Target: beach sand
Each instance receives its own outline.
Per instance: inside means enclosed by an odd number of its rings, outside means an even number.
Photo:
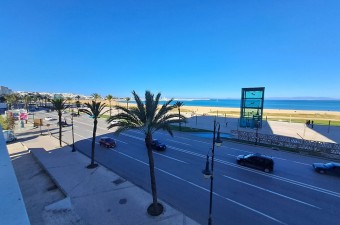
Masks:
[[[315,120],[340,120],[340,112],[332,111],[323,111],[303,110],[269,109],[264,109],[263,113],[265,118],[265,116],[272,118],[278,117],[295,118]],[[186,114],[197,115],[211,115],[224,116],[236,118],[239,118],[240,114],[240,108],[215,107],[193,106],[185,106],[185,101],[184,104],[181,108],[181,112]],[[121,106],[126,106],[126,103],[119,103],[115,102],[112,106],[117,104]],[[129,103],[129,106],[135,106],[135,104]]]
[[[316,120],[325,120],[340,121],[340,112],[334,111],[324,111],[302,110],[297,110],[275,109],[264,109],[263,115],[264,119],[266,116],[270,119],[281,118],[292,119],[297,118],[295,119]],[[186,106],[184,101],[184,105],[181,107],[181,111],[185,116],[205,115],[214,116],[235,118],[239,118],[240,114],[240,108],[216,107],[192,106]],[[118,102],[111,100],[111,107],[118,105],[125,107],[127,106],[126,102]],[[129,107],[133,107],[137,105],[136,104],[129,102]],[[100,101],[106,103],[109,107],[109,101],[105,100]],[[81,102],[89,102],[84,100]]]

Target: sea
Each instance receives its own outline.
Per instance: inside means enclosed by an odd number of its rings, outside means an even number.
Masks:
[[[299,110],[320,111],[340,111],[340,100],[264,100],[264,109],[269,109],[292,110]],[[184,106],[192,106],[217,107],[236,108],[240,108],[241,100],[239,99],[174,99],[173,101],[174,103],[178,101],[183,102]],[[158,103],[162,104],[167,101],[163,100]],[[130,103],[135,103],[134,101],[130,101]],[[125,102],[124,100],[119,102]]]

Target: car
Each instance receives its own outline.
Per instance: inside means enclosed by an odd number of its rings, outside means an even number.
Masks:
[[[151,148],[155,150],[162,151],[166,150],[166,145],[161,143],[159,140],[155,139],[154,139],[151,144]]]
[[[238,164],[251,167],[254,168],[263,170],[265,172],[272,172],[274,168],[274,162],[272,158],[268,156],[257,153],[254,153],[246,155],[241,155],[237,156],[236,160]]]
[[[46,117],[44,118],[46,121],[50,121],[54,119],[51,117]]]
[[[326,174],[339,175],[340,177],[340,163],[330,162],[328,163],[313,163],[312,165],[315,171],[321,174]]]
[[[100,137],[99,144],[101,146],[103,146],[107,148],[112,148],[116,147],[116,143],[114,139],[109,137],[102,137],[101,139]]]
[[[67,122],[65,121],[61,121],[62,128],[63,127],[68,126]],[[58,121],[57,123],[58,127],[60,124]]]

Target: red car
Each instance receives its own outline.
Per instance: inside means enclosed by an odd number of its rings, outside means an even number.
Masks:
[[[99,142],[100,146],[103,146],[107,148],[112,148],[116,147],[116,143],[114,139],[109,137],[102,137]]]

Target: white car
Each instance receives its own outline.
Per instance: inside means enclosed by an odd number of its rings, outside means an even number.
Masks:
[[[46,122],[47,121],[50,121],[54,119],[51,117],[45,117]]]

